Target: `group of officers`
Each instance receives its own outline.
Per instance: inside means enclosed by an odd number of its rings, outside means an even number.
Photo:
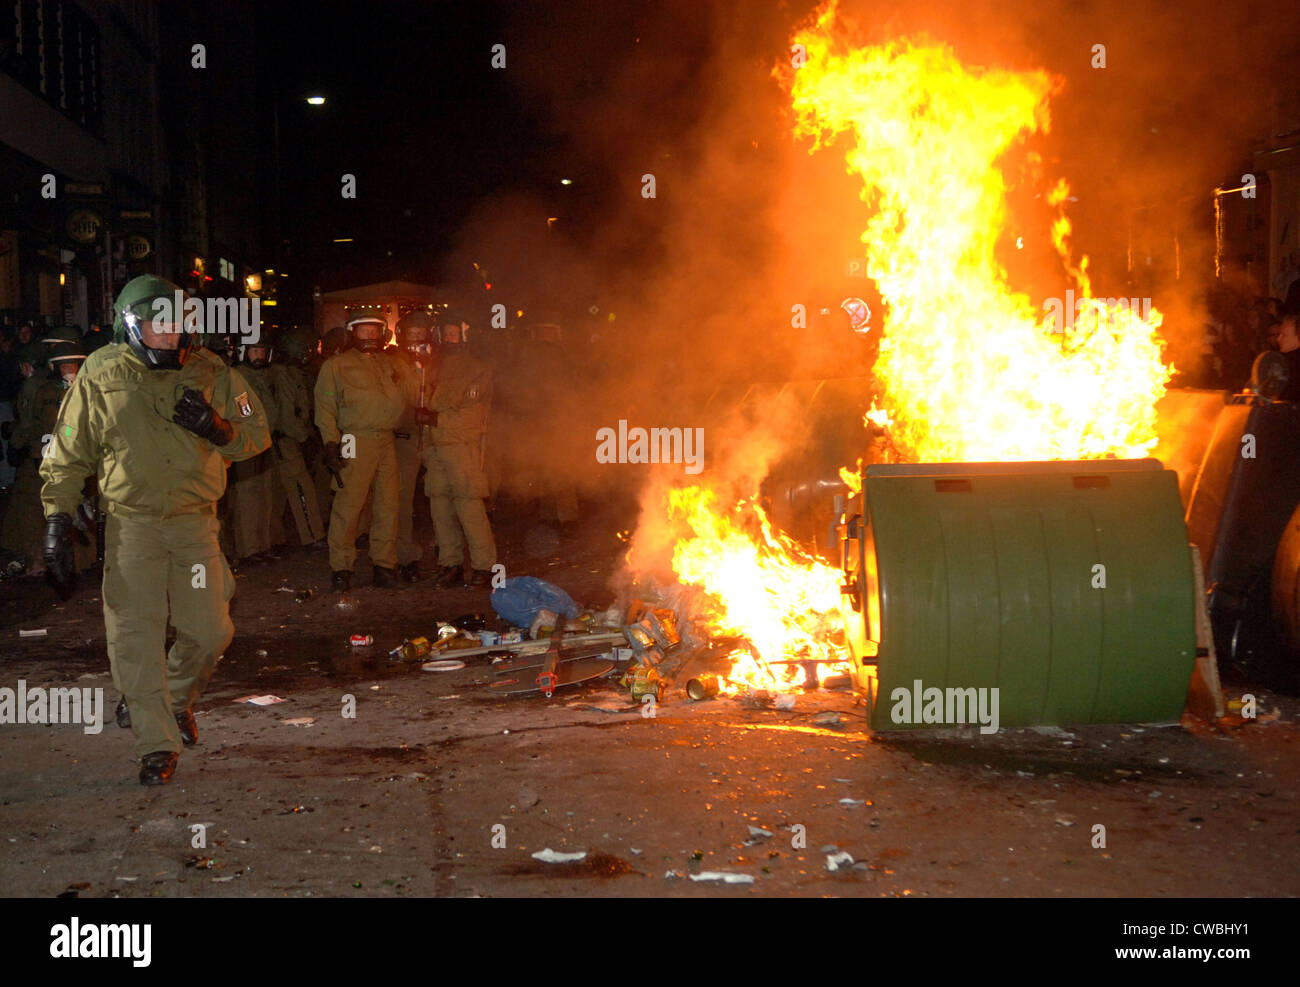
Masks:
[[[321,505],[326,505],[332,590],[350,590],[359,530],[368,531],[373,586],[387,588],[420,580],[422,549],[414,534],[415,495],[422,467],[438,551],[437,586],[486,585],[497,553],[484,502],[488,492],[484,455],[492,379],[489,366],[468,351],[462,324],[438,325],[429,313],[416,310],[397,320],[395,346],[390,346],[385,316],[361,310],[319,343],[304,333],[294,331],[223,351],[261,401],[272,436],[271,450],[231,466],[229,494],[221,512],[228,552],[241,562],[261,560],[287,539],[281,522],[287,506],[302,545],[314,545],[327,537]],[[465,578],[466,554],[471,568]]]
[[[146,274],[128,283],[114,305],[114,342],[85,356],[72,341],[51,350],[49,366],[58,372],[35,385],[30,449],[40,446],[24,474],[38,497],[45,527],[39,552],[55,585],[69,588],[87,560],[79,555],[88,481],[94,481],[104,522],[102,595],[111,672],[121,696],[116,720],[134,731],[143,785],[170,782],[182,747],[198,741],[193,707],[234,634],[228,607],[236,584],[222,547],[218,506],[226,492],[229,465],[231,536],[240,554],[269,546],[278,490],[287,499],[304,544],[319,541],[321,512],[307,463],[314,445],[333,494],[327,535],[333,590],[350,590],[363,512],[369,508],[369,547],[375,587],[392,587],[419,579],[420,550],[412,535],[414,492],[422,465],[438,549],[437,585],[487,585],[497,555],[485,508],[484,442],[492,387],[490,368],[466,349],[464,324],[438,326],[427,312],[410,312],[396,323],[397,346],[389,348],[385,316],[364,311],[350,316],[344,331],[327,334],[328,355],[311,384],[312,348],[306,339],[282,338],[286,360],[276,363],[273,338],[244,341],[238,367],[186,326],[159,321],[180,289],[162,278]],[[177,635],[169,650],[165,645],[169,621]]]

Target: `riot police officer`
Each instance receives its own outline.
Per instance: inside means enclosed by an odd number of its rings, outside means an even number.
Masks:
[[[347,323],[353,346],[329,358],[323,365],[315,387],[315,416],[324,446],[323,459],[335,477],[335,495],[331,511],[328,538],[333,591],[349,590],[356,553],[357,524],[368,496],[373,495],[369,548],[373,569],[373,584],[380,588],[396,587],[397,537],[400,480],[393,432],[409,402],[408,380],[395,355],[385,351],[387,322],[383,315],[365,311],[351,315]]]
[[[226,486],[226,462],[246,460],[268,449],[270,439],[260,401],[242,378],[210,351],[193,345],[193,333],[171,306],[182,290],[162,278],[144,274],[125,285],[115,304],[115,341],[90,355],[61,405],[49,456],[41,462],[42,500],[46,516],[44,560],[54,579],[66,585],[72,578],[72,520],[86,475],[97,473],[101,500],[108,514],[102,592],[108,651],[114,681],[124,698],[118,722],[128,719],[141,757],[140,782],[149,786],[170,782],[182,745],[198,741],[192,708],[233,636],[228,604],[236,585],[219,545],[215,507]],[[168,622],[176,629],[175,643],[164,653]]]
[[[438,586],[462,585],[483,586],[490,581],[492,566],[497,562],[496,547],[484,504],[489,489],[484,464],[487,416],[491,401],[492,381],[490,368],[467,350],[464,324],[450,323],[441,326],[437,377],[420,406],[417,419],[427,427],[425,452],[426,486],[438,549]],[[467,546],[472,570],[469,582],[464,582],[464,558]]]
[[[423,450],[423,430],[416,420],[416,411],[435,378],[432,359],[433,321],[427,312],[416,310],[402,317],[396,325],[397,341],[405,369],[414,377],[415,400],[405,411],[395,431],[397,455],[400,476],[398,541],[397,548],[398,575],[407,583],[418,581],[422,550],[414,537],[414,503]]]

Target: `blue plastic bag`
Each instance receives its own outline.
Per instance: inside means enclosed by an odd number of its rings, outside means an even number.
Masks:
[[[502,586],[492,591],[490,601],[495,612],[515,626],[528,628],[539,611],[548,610],[569,618],[578,616],[582,611],[569,595],[559,587],[534,576],[507,578]]]

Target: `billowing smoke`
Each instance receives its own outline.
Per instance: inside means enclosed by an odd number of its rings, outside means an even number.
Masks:
[[[596,463],[596,429],[626,419],[632,426],[704,427],[708,468],[699,481],[747,495],[769,466],[794,449],[817,450],[811,415],[791,397],[767,404],[776,381],[861,376],[868,392],[875,337],[855,335],[837,313],[840,300],[855,293],[878,305],[869,283],[851,274],[869,209],[836,147],[812,155],[792,138],[788,99],[772,69],[789,63],[791,33],[814,12],[811,4],[756,5],[738,0],[668,0],[630,12],[601,5],[559,14],[522,4],[508,44],[511,82],[557,136],[550,147],[520,149],[521,166],[535,169],[540,188],[573,171],[574,195],[549,227],[555,196],[487,204],[459,236],[542,302],[589,313],[565,327],[564,357],[538,370],[525,353],[497,393],[514,392],[513,411],[492,438],[512,446],[515,466],[500,482],[540,493],[571,486],[591,497],[644,484],[644,516],[657,519],[663,484],[694,481],[678,466],[639,467]],[[1089,254],[1097,296],[1150,297],[1164,313],[1171,358],[1181,370],[1199,358],[1214,270],[1213,188],[1241,177],[1257,144],[1270,133],[1275,99],[1293,76],[1300,12],[1285,5],[1247,2],[1228,11],[1204,0],[1158,9],[1126,1],[1006,4],[1005,0],[934,0],[915,4],[843,3],[839,21],[864,45],[904,36],[946,43],[965,64],[1045,70],[1062,83],[1051,105],[1052,131],[1032,140],[1042,162],[1011,202],[1013,221],[1023,228],[1023,251],[1006,259],[1012,283],[1037,299],[1062,293],[1068,283],[1048,239],[1051,212],[1038,196],[1059,176],[1071,181],[1074,254]],[[638,549],[665,548],[672,540],[661,526],[645,532]]]

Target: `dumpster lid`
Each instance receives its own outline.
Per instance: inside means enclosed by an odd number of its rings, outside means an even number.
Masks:
[[[908,477],[974,475],[1006,475],[1108,473],[1162,470],[1164,465],[1155,457],[1137,460],[1104,460],[968,463],[870,464],[864,470],[865,477]]]

